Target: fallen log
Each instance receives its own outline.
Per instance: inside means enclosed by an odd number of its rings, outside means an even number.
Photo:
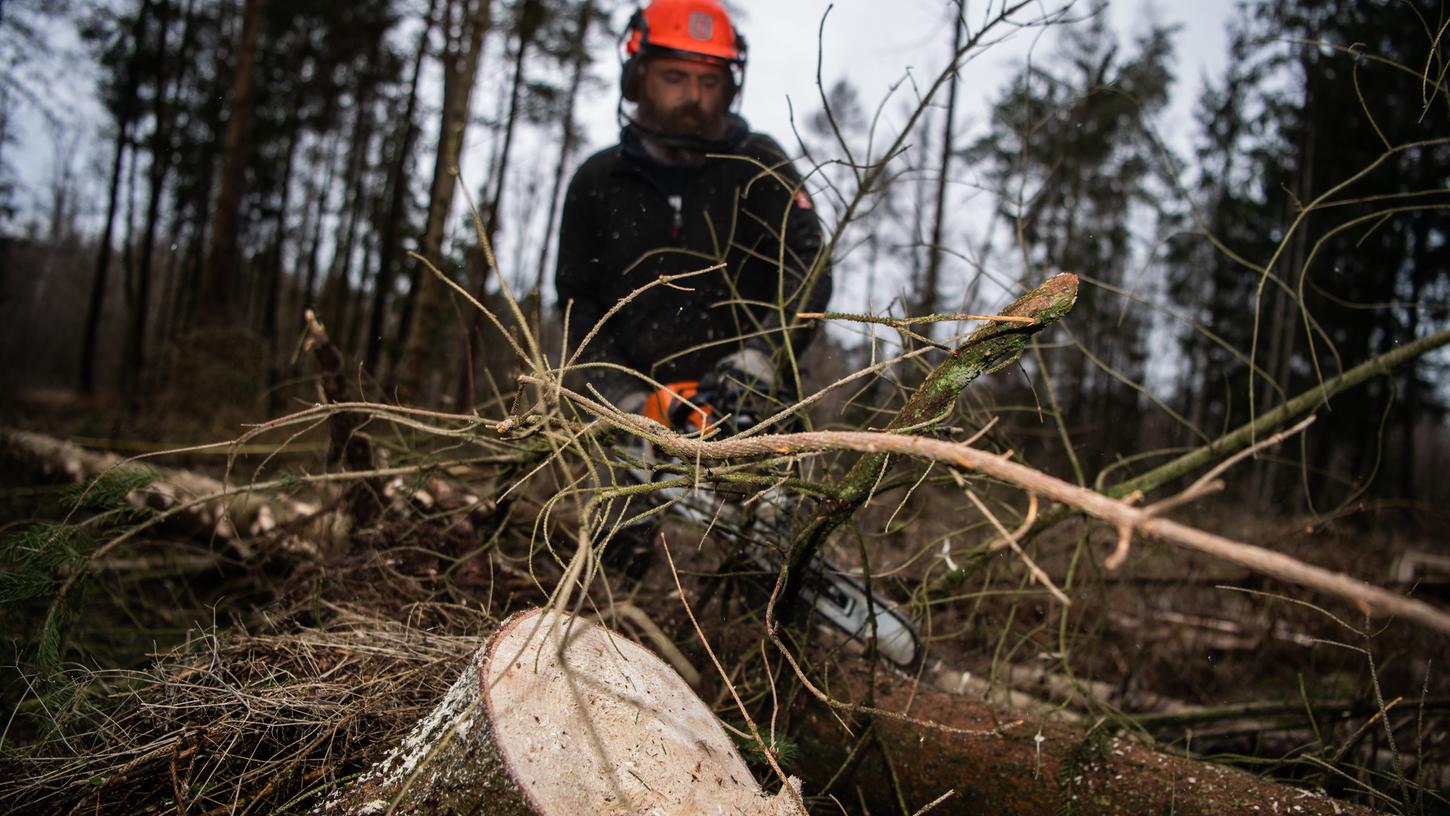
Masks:
[[[935,689],[880,665],[873,671],[861,658],[845,658],[831,666],[829,694],[837,701],[871,701],[874,708],[908,715],[909,719],[882,716],[847,718],[853,732],[847,734],[840,718],[848,715],[804,694],[791,733],[800,742],[800,760],[794,769],[811,785],[830,786],[818,793],[861,804],[871,812],[913,812],[949,793],[932,814],[1017,814],[1024,816],[1173,813],[1183,816],[1236,813],[1367,814],[1367,809],[1215,764],[1158,751],[1101,727],[1083,728],[995,707]]]
[[[1072,677],[1037,666],[1000,663],[990,679],[944,665],[935,667],[924,676],[937,689],[1024,713],[1049,715],[1062,722],[1083,723],[1105,703],[1137,712],[1175,712],[1187,708],[1182,702],[1147,692],[1125,695],[1116,684]]]
[[[728,813],[743,816],[782,816],[800,812],[798,783],[772,797],[765,796],[715,715],[675,671],[643,647],[581,618],[531,610],[511,616],[467,665],[441,703],[386,757],[347,789],[314,810],[314,814],[368,814],[397,813],[522,815],[573,814],[677,814]]]
[[[126,498],[132,505],[160,511],[176,511],[169,523],[188,526],[188,533],[203,537],[215,536],[242,546],[245,537],[271,531],[281,524],[318,512],[317,505],[281,496],[274,492],[228,490],[220,480],[188,470],[135,463],[153,472],[155,477],[144,490],[134,491]],[[135,462],[111,453],[91,451],[65,440],[29,431],[0,428],[0,454],[19,465],[38,474],[80,483],[89,482]]]

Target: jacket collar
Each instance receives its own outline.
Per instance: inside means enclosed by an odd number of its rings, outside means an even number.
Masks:
[[[709,141],[691,137],[673,137],[653,131],[631,120],[622,127],[620,141],[623,154],[632,160],[646,166],[665,169],[693,170],[703,166],[708,153],[737,153],[749,134],[748,122],[737,114],[727,113],[726,133],[721,139]]]

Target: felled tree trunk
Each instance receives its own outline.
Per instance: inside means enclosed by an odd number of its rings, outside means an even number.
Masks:
[[[221,481],[192,471],[137,463],[135,467],[143,467],[155,473],[156,479],[143,491],[134,491],[127,499],[136,506],[175,513],[169,523],[187,528],[187,533],[201,537],[216,537],[239,544],[248,536],[268,532],[277,526],[318,511],[316,505],[267,492],[231,490]],[[16,429],[0,428],[0,459],[50,478],[64,478],[77,482],[88,482],[127,464],[116,454],[92,451],[56,437]]]
[[[1028,816],[1173,813],[1182,816],[1240,813],[1368,814],[1364,808],[1218,765],[1158,751],[1100,728],[1087,729],[1050,722],[1039,716],[1001,709],[919,684],[882,666],[874,672],[863,661],[849,658],[830,668],[831,695],[841,701],[868,701],[871,678],[875,677],[874,707],[908,714],[916,723],[880,717],[853,720],[854,737],[846,734],[837,715],[815,699],[805,704],[791,733],[801,742],[797,770],[807,780],[833,780],[831,789],[818,792],[845,801],[863,801],[872,813],[911,812],[951,792],[931,813],[937,816],[952,814],[1017,814]],[[924,727],[924,720],[947,728]]]
[[[797,791],[783,790],[771,799],[764,795],[718,720],[675,671],[646,649],[599,626],[566,615],[531,610],[511,616],[475,656],[436,709],[413,730],[391,754],[334,799],[319,806],[315,813],[372,813],[487,814],[491,816],[732,813],[744,816],[781,816],[796,812]]]

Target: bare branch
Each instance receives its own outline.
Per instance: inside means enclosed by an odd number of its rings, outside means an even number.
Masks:
[[[840,431],[809,432],[710,442],[680,436],[644,418],[621,414],[566,389],[562,392],[585,410],[626,431],[639,434],[678,458],[696,460],[730,460],[768,455],[833,450],[853,450],[874,454],[899,454],[955,464],[1017,486],[1085,512],[1118,528],[1129,529],[1290,583],[1301,585],[1350,601],[1366,614],[1399,617],[1450,635],[1450,615],[1424,602],[1411,599],[1337,572],[1315,566],[1264,548],[1233,540],[1155,516],[1152,512],[1070,483],[999,456],[949,441],[887,433]]]

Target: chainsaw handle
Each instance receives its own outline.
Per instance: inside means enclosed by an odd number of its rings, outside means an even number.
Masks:
[[[682,433],[699,433],[709,426],[715,415],[714,409],[702,398],[698,381],[690,380],[668,384],[652,393],[645,401],[643,412],[644,416],[675,431]]]

